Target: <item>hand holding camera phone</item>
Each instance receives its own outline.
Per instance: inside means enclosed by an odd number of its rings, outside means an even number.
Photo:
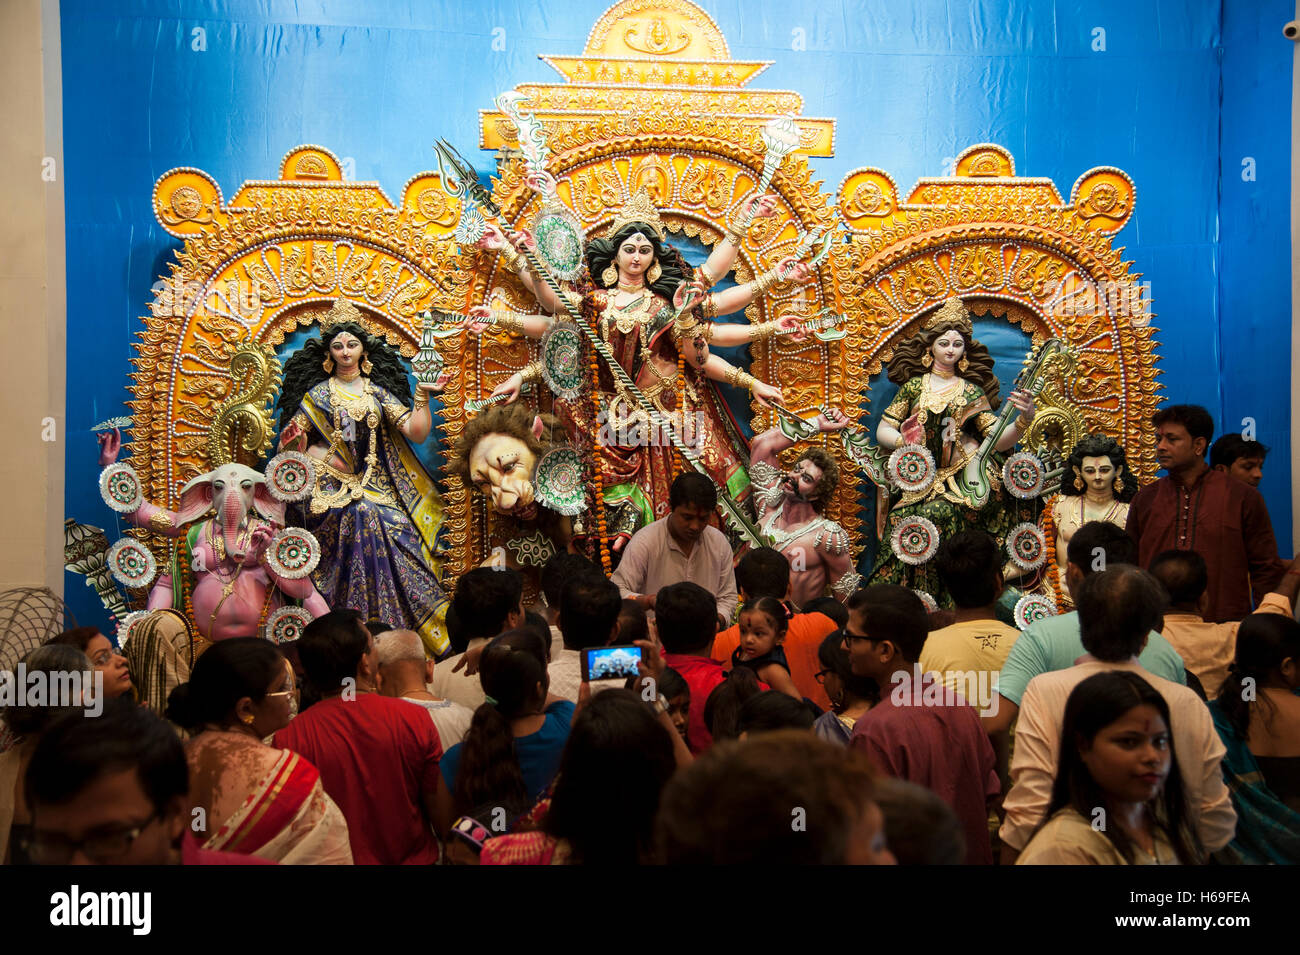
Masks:
[[[616,645],[612,646],[585,649],[581,651],[581,663],[582,681],[587,682],[607,680],[625,681],[629,676],[638,675],[638,665],[642,658],[642,648],[632,645]]]

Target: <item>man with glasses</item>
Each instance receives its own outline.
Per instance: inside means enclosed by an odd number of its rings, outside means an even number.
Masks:
[[[172,726],[145,708],[124,697],[106,702],[102,716],[88,719],[79,712],[64,716],[44,733],[33,754],[25,779],[25,796],[32,813],[32,833],[25,846],[29,858],[38,865],[72,865],[274,864],[255,857],[201,849],[190,829],[189,771],[180,739]]]
[[[865,753],[882,773],[930,788],[952,808],[962,823],[967,839],[967,864],[993,864],[987,814],[1002,790],[995,769],[995,754],[974,707],[931,674],[923,674],[918,663],[927,635],[927,613],[919,597],[909,588],[893,585],[874,585],[857,590],[848,600],[849,619],[844,640],[854,675],[873,678],[880,688],[881,701],[857,719],[848,748]]]

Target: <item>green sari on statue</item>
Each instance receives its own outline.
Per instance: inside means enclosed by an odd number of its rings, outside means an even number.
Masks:
[[[935,479],[925,491],[890,491],[888,512],[875,565],[867,583],[898,584],[921,590],[933,596],[941,608],[952,604],[930,559],[941,541],[963,531],[977,527],[994,536],[1002,546],[1014,520],[1001,485],[1002,455],[991,455],[986,465],[992,489],[987,501],[980,507],[962,493],[956,478],[974,456],[980,441],[998,420],[983,389],[960,376],[945,388],[932,387],[940,381],[925,373],[904,383],[882,417],[882,422],[900,431],[905,421],[914,415],[924,434],[923,445],[935,461]],[[911,564],[899,557],[895,535],[909,533],[908,520],[915,517],[926,518],[938,530],[938,537],[925,549],[929,555],[923,563]]]

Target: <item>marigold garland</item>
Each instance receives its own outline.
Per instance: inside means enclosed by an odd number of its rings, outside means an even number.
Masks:
[[[187,619],[194,628],[194,633],[199,633],[198,627],[192,604],[192,589],[191,582],[192,552],[189,545],[188,530],[183,528],[177,545],[179,580],[173,580],[173,586],[180,585],[184,602],[184,611]]]
[[[598,544],[602,569],[607,577],[612,576],[612,562],[609,551],[606,510],[603,496],[602,459],[602,446],[600,429],[596,428],[593,445],[593,470],[594,504],[598,534]],[[599,398],[600,390],[598,353],[593,346],[589,351],[589,366],[592,381],[591,398],[592,423],[598,422],[600,406]]]
[[[686,368],[685,352],[679,340],[678,345],[677,371],[679,387],[679,392],[677,402],[677,410],[680,423],[679,433],[684,439],[686,423],[687,403]],[[674,454],[678,473],[684,473],[687,465],[684,455],[680,449],[676,449]]]
[[[1046,543],[1046,571],[1059,608],[1072,605],[1069,595],[1064,593],[1060,585],[1060,576],[1056,550],[1057,530],[1054,520],[1054,507],[1061,497],[1057,493],[1047,502],[1042,513],[1042,527]]]

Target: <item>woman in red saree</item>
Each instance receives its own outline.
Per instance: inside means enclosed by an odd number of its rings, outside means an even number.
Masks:
[[[266,745],[263,740],[288,724],[296,707],[294,678],[289,664],[273,645],[259,638],[233,638],[214,645],[197,662],[190,682],[177,688],[169,697],[167,717],[196,734],[186,745],[195,829],[204,849],[239,853],[287,864],[352,864],[347,825],[335,802],[323,790],[318,769],[298,754]]]

